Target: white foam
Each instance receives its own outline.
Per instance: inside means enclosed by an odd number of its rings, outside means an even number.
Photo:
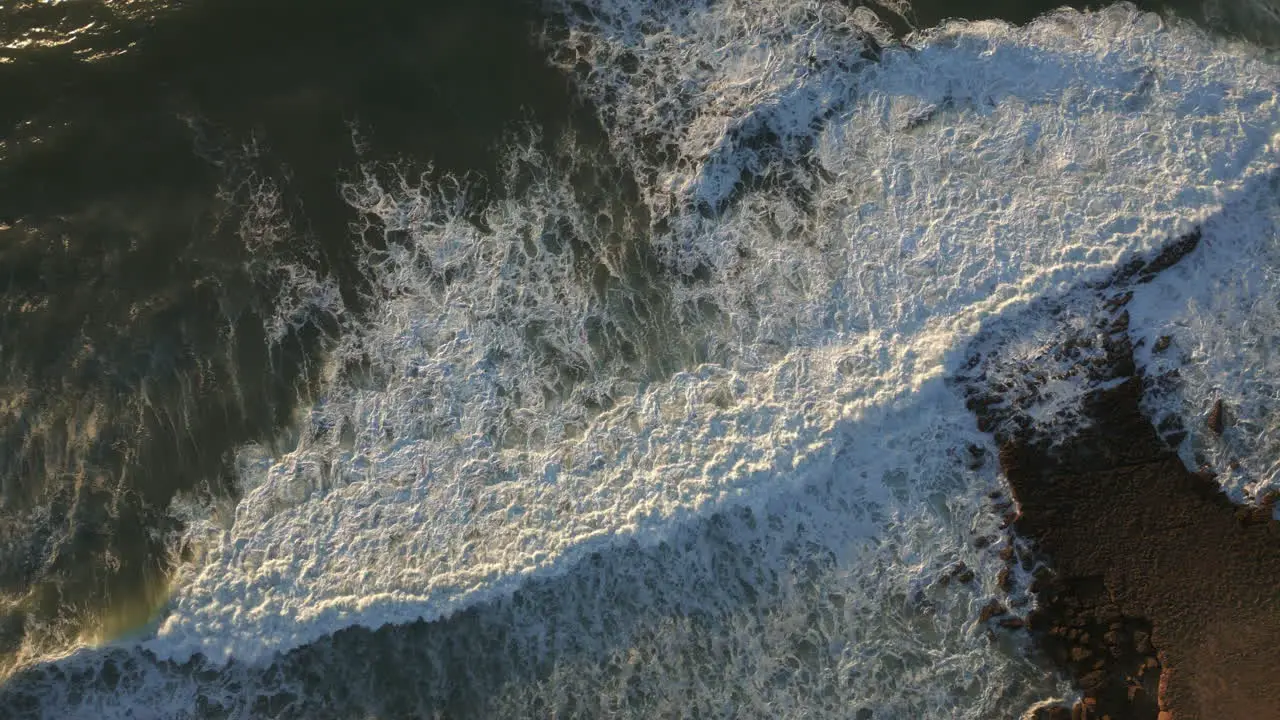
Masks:
[[[638,177],[653,233],[623,240],[653,245],[669,272],[652,293],[638,291],[618,264],[618,218],[605,219],[572,188],[564,168],[528,149],[514,148],[512,197],[486,210],[487,232],[466,223],[461,198],[446,187],[370,176],[348,196],[375,223],[405,239],[373,268],[389,298],[335,350],[331,378],[296,448],[276,462],[245,451],[246,493],[228,529],[198,528],[203,560],[181,575],[169,615],[148,648],[163,656],[261,661],[342,628],[436,618],[510,592],[532,577],[566,574],[591,552],[634,540],[647,548],[728,505],[766,508],[783,497],[786,522],[821,529],[805,536],[835,553],[837,563],[819,582],[852,598],[831,626],[868,640],[829,651],[831,667],[915,642],[909,683],[884,672],[832,687],[832,703],[864,698],[901,711],[981,717],[1012,667],[974,634],[972,597],[946,600],[929,642],[910,640],[909,608],[883,599],[959,552],[989,477],[964,469],[954,452],[979,439],[960,402],[941,381],[980,323],[1002,322],[1030,300],[1093,276],[1211,215],[1276,165],[1277,71],[1244,53],[1123,7],[1088,15],[1062,13],[1021,30],[997,24],[954,24],[886,53],[879,65],[857,62],[857,30],[834,4],[729,1],[713,3],[594,2],[590,20],[571,13],[563,51],[590,64],[584,90],[600,108],[611,146]],[[777,620],[739,617],[730,642],[762,654],[725,667],[757,679],[774,672],[801,602],[783,592]],[[930,679],[985,668],[984,689],[958,696],[925,690]],[[759,697],[804,704],[798,679],[759,684]],[[594,292],[579,271],[599,261],[614,275],[609,293]],[[655,307],[663,327],[650,327],[621,311],[631,303]],[[924,508],[939,493],[975,500],[946,512]],[[685,363],[670,377],[648,369],[656,356]],[[732,185],[746,173],[766,178],[759,188]],[[707,279],[686,284],[673,277],[696,267]],[[765,639],[751,647],[752,623],[766,623]],[[701,552],[695,544],[677,553],[677,566]],[[369,358],[367,371],[343,369],[357,357]],[[669,348],[642,344],[653,337],[676,338]],[[626,340],[640,347],[638,361],[619,349]],[[543,691],[513,688],[511,703]],[[701,584],[669,592],[713,594]]]
[[[1280,488],[1280,304],[1280,182],[1273,175],[1269,182],[1258,183],[1256,190],[1206,225],[1202,243],[1193,255],[1136,292],[1131,305],[1131,334],[1142,343],[1135,354],[1148,376],[1155,378],[1176,370],[1176,379],[1155,385],[1145,397],[1146,409],[1157,423],[1169,416],[1183,418],[1187,436],[1178,449],[1185,463],[1194,470],[1207,462],[1230,495],[1239,502]],[[1207,428],[1208,412],[1219,398],[1227,407],[1228,426],[1220,437]],[[1172,340],[1167,350],[1153,352],[1161,337]]]

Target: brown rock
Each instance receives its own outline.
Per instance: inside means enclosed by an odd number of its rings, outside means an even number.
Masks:
[[[1270,525],[1236,523],[1236,510],[1251,521],[1262,504],[1237,508],[1222,494],[1211,473],[1190,473],[1140,411],[1141,383],[1133,379],[1088,401],[1095,424],[1050,452],[1002,443],[1000,460],[1022,515],[1017,526],[1054,568],[1032,586],[1040,604],[1032,632],[1047,653],[1074,673],[1078,687],[1096,696],[1097,708],[1078,707],[1091,718],[1156,718],[1158,697],[1181,720],[1275,717],[1280,693],[1264,676],[1280,665],[1280,599],[1273,582],[1280,574],[1280,534],[1266,530]],[[1158,628],[1168,662],[1154,661],[1151,624]],[[1233,681],[1237,675],[1256,679],[1247,683]]]
[[[1258,500],[1258,505],[1269,513],[1273,512],[1278,500],[1280,500],[1280,492],[1274,489],[1270,489],[1263,494]]]
[[[1275,588],[1280,573],[1280,522],[1239,523],[1235,505],[1224,495],[1211,473],[1190,473],[1164,438],[1186,430],[1184,425],[1155,428],[1140,406],[1146,384],[1136,369],[1128,333],[1101,334],[1095,340],[1106,356],[1081,371],[1121,381],[1087,396],[1082,406],[1089,423],[1070,437],[1038,438],[1017,422],[1019,396],[1008,388],[993,391],[1004,396],[982,406],[999,452],[999,462],[1020,515],[1014,525],[1053,569],[1052,575],[1038,573],[1032,588],[1038,605],[1031,615],[1031,633],[1045,654],[1074,674],[1077,685],[1095,704],[1077,703],[1072,717],[1153,720],[1221,720],[1278,718],[1280,687],[1272,678],[1280,663],[1280,595]],[[1115,271],[1117,283],[1143,283],[1193,250],[1201,236],[1195,231],[1173,242],[1153,261],[1136,260]],[[1128,284],[1100,292],[1095,327],[1105,330],[1125,324],[1102,304]],[[1230,408],[1216,400],[1204,420],[1209,431],[1220,435],[1231,422]],[[1088,646],[1065,638],[1069,627],[1078,641],[1086,634],[1100,641],[1085,662],[1070,663],[1071,650]],[[1103,634],[1114,629],[1120,653],[1100,652]],[[990,395],[986,377],[974,375],[974,395]],[[1160,337],[1155,350],[1168,351],[1173,341]],[[1261,501],[1245,515],[1252,518]]]
[[[1012,617],[1010,618],[1005,618],[1000,620],[998,624],[1004,628],[1014,630],[1021,629],[1025,626],[1025,622],[1022,618],[1016,617]]]
[[[1093,670],[1079,677],[1078,680],[1080,687],[1086,691],[1092,691],[1104,686],[1107,682],[1106,672],[1099,670]]]
[[[1226,421],[1225,414],[1225,407],[1222,399],[1216,400],[1209,413],[1206,423],[1207,428],[1216,435],[1220,435],[1224,432]]]
[[[961,582],[970,582],[974,577],[972,572],[963,561],[959,561],[948,568],[947,573],[938,579],[938,584],[944,587],[948,586],[953,579],[957,579]]]
[[[997,616],[1007,613],[1007,608],[997,600],[993,599],[982,608],[979,615],[979,621],[984,623]]]
[[[1038,704],[1022,716],[1022,720],[1071,720],[1071,711],[1069,707],[1059,704],[1048,705]]]
[[[1126,291],[1112,297],[1105,302],[1106,307],[1112,309],[1116,309],[1126,304],[1133,298],[1133,291]]]
[[[1007,567],[1000,570],[997,577],[997,585],[1002,591],[1007,593],[1012,590],[1013,584],[1011,570]]]
[[[1034,572],[1030,590],[1034,593],[1040,593],[1047,590],[1052,585],[1053,579],[1053,573],[1047,567],[1041,567]]]
[[[1163,353],[1169,348],[1172,342],[1172,337],[1168,335],[1164,335],[1157,339],[1152,348],[1154,353]]]

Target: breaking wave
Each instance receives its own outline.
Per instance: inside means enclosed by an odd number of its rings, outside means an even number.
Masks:
[[[1028,354],[1048,331],[1033,302],[1096,279],[1207,219],[1205,258],[1149,285],[1151,317],[1134,312],[1134,333],[1169,334],[1192,354],[1177,401],[1197,407],[1210,392],[1228,392],[1242,416],[1261,418],[1275,397],[1267,352],[1276,321],[1274,213],[1249,208],[1276,169],[1277,71],[1249,51],[1122,5],[1090,15],[1062,11],[1020,29],[997,23],[953,23],[892,45],[873,19],[831,3],[783,0],[682,3],[615,1],[554,3],[563,21],[548,42],[599,112],[614,162],[569,136],[552,151],[521,135],[510,146],[503,198],[478,205],[464,185],[372,166],[345,187],[345,196],[386,243],[364,255],[375,296],[366,322],[336,340],[320,399],[299,418],[295,444],[280,456],[249,446],[238,457],[244,496],[231,517],[194,519],[185,540],[196,558],[180,571],[166,616],[148,637],[66,661],[64,678],[84,677],[75,695],[48,693],[42,713],[109,716],[146,706],[160,714],[306,716],[374,711],[376,691],[329,699],[318,715],[301,657],[340,649],[351,628],[400,625],[423,646],[390,653],[411,664],[494,663],[464,675],[481,697],[404,681],[409,713],[826,716],[874,707],[876,717],[1007,717],[1059,686],[1041,676],[1011,636],[990,643],[974,616],[995,590],[996,546],[979,551],[971,540],[996,531],[983,497],[1000,483],[989,446],[949,380],[983,326],[1025,336]],[[1229,436],[1248,466],[1275,479],[1276,435],[1261,419]],[[1256,330],[1242,346],[1227,342],[1226,329],[1244,306]],[[439,641],[467,622],[480,638],[470,650]],[[1171,292],[1187,300],[1180,320],[1157,312]],[[976,572],[974,583],[939,582],[961,562]],[[134,679],[107,687],[94,663]],[[183,672],[192,662],[224,667],[222,673]],[[1078,391],[1062,383],[1059,409]]]

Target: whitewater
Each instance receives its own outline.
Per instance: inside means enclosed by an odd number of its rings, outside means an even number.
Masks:
[[[1187,260],[1134,292],[1131,328],[1146,373],[1181,372],[1147,400],[1152,417],[1188,417],[1184,459],[1237,466],[1220,478],[1238,498],[1280,486],[1280,337],[1277,68],[1259,51],[1123,5],[1088,14],[1064,10],[1025,26],[954,22],[895,43],[871,13],[807,0],[553,2],[547,49],[598,111],[612,160],[570,135],[548,150],[530,132],[511,136],[502,199],[478,201],[464,185],[371,166],[342,191],[387,247],[363,253],[373,304],[334,341],[320,398],[300,413],[283,453],[247,446],[236,460],[243,497],[234,508],[174,506],[187,523],[182,564],[162,617],[142,635],[56,659],[32,714],[45,717],[717,716],[932,718],[1014,717],[1034,700],[1070,690],[1033,663],[1014,634],[989,640],[976,614],[996,591],[1003,538],[979,550],[975,537],[1001,537],[986,495],[1002,486],[990,436],[979,432],[952,378],[984,336],[1020,337],[1006,348],[1034,370],[1060,331],[1037,301],[1091,302],[1080,289],[1199,225],[1205,241]],[[1064,423],[1089,385],[1060,368],[1044,396],[1044,422]],[[1220,396],[1239,418],[1222,438],[1206,437],[1196,419]],[[397,691],[358,674],[397,665],[421,670]],[[336,294],[317,281],[315,306],[341,314]],[[975,581],[941,583],[961,562]],[[325,688],[344,679],[367,690]],[[1173,352],[1150,352],[1168,334]]]

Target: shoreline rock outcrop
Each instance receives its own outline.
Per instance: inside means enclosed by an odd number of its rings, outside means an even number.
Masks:
[[[1230,501],[1209,471],[1191,472],[1140,409],[1144,380],[1135,366],[1125,307],[1132,295],[1125,287],[1145,281],[1195,248],[1198,232],[1180,239],[1149,263],[1136,263],[1119,271],[1111,287],[1101,287],[1093,330],[1094,356],[1088,372],[1094,385],[1079,409],[1084,421],[1069,437],[1047,437],[1017,415],[1034,391],[1016,397],[992,395],[981,359],[973,361],[970,404],[980,427],[992,431],[1000,447],[999,461],[1015,504],[1008,524],[1014,536],[1033,547],[1038,564],[1028,590],[1037,601],[1025,622],[1041,655],[1073,678],[1083,697],[1070,711],[1070,717],[1118,720],[1246,720],[1280,718],[1280,688],[1273,681],[1280,664],[1280,523],[1272,518],[1272,502],[1243,507]],[[1217,434],[1224,427],[1226,411],[1220,402],[1210,409],[1206,426]],[[1066,717],[1060,707],[1036,709],[1044,717]],[[1019,560],[1007,552],[1009,567]],[[983,615],[997,616],[993,605]]]

